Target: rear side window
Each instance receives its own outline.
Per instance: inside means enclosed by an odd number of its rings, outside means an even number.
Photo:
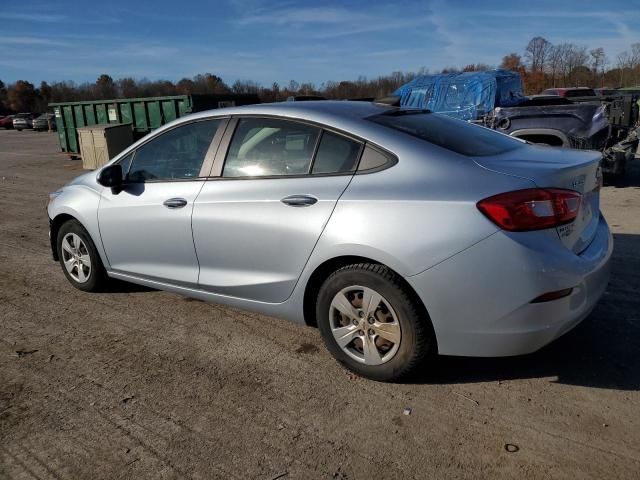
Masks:
[[[438,114],[397,110],[390,114],[382,114],[368,117],[368,120],[392,129],[403,132],[459,154],[470,156],[485,156],[499,154],[522,147],[522,142],[487,128]]]
[[[224,166],[223,177],[247,177],[301,175],[308,174],[313,154],[320,131],[315,127],[292,121],[264,118],[247,118],[241,119],[234,134]]]
[[[323,174],[347,172],[354,171],[357,164],[361,148],[360,143],[335,133],[324,131],[322,136],[315,159],[312,170],[312,174]]]

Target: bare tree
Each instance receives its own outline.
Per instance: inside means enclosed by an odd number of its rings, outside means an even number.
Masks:
[[[638,42],[631,45],[631,52],[629,60],[629,67],[633,69],[640,65],[640,42]]]
[[[560,44],[553,47],[552,48],[549,56],[549,60],[547,65],[547,69],[551,77],[552,86],[557,88],[558,84],[559,76],[563,70],[563,62],[565,46],[567,44]]]
[[[293,93],[297,93],[300,87],[299,83],[298,82],[294,80],[290,80],[289,84],[288,85],[288,90]]]
[[[133,78],[127,77],[129,78],[122,78],[117,81],[116,84],[119,96],[123,98],[131,98],[136,97],[138,92],[138,88],[136,82]]]
[[[618,55],[616,59],[617,63],[617,67],[619,71],[620,75],[620,86],[624,86],[625,70],[630,69],[632,64],[632,57],[627,51],[623,51]]]
[[[525,50],[525,56],[532,71],[541,71],[543,70],[550,55],[553,47],[551,43],[543,37],[537,36],[530,40]]]
[[[604,67],[608,61],[605,53],[603,48],[601,47],[595,49],[591,49],[589,53],[592,59],[591,64],[594,74],[601,73],[604,69]]]
[[[232,89],[233,93],[240,94],[257,94],[259,90],[259,86],[256,82],[249,80],[238,80],[233,84]]]
[[[4,111],[8,111],[9,107],[7,98],[7,94],[8,94],[6,86],[3,81],[0,80],[0,113],[4,113]]]
[[[468,72],[483,71],[491,70],[492,67],[490,65],[482,63],[479,63],[475,64],[469,64],[464,67],[463,67],[462,71],[464,72]]]
[[[603,48],[600,47],[595,49],[590,50],[592,72],[593,74],[594,85],[602,84],[600,80],[604,78],[604,68],[608,61],[605,53]]]
[[[640,78],[640,42],[637,42],[631,45],[631,50],[629,66],[631,69],[631,79],[634,83],[638,83]]]
[[[583,70],[586,65],[588,61],[589,57],[586,46],[577,46],[573,44],[570,44],[570,47],[567,52],[565,60],[567,65],[568,74],[569,78],[572,83],[576,83],[576,71],[579,69]]]

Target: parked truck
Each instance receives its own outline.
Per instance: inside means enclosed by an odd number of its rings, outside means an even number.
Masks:
[[[626,92],[613,95],[574,97],[570,98],[553,95],[524,96],[520,74],[505,70],[421,76],[399,88],[394,94],[400,97],[400,105],[424,108],[480,124],[530,142],[560,147],[597,150],[603,153],[602,169],[604,174],[610,177],[623,175],[628,162],[632,160],[638,147],[640,92]]]

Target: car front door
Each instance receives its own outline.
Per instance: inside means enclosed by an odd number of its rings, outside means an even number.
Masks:
[[[200,266],[199,287],[214,293],[265,302],[282,302],[290,296],[301,273],[338,200],[350,182],[362,149],[361,141],[304,123],[278,119],[248,117],[231,120],[215,161],[211,178],[205,183],[195,203],[192,223],[195,244]]]
[[[188,286],[196,286],[199,268],[191,231],[191,219],[194,202],[209,172],[217,146],[228,119],[205,119],[176,126],[151,139],[121,161],[125,177],[122,191],[103,190],[98,213],[99,226],[102,242],[112,271],[155,280],[164,280]]]

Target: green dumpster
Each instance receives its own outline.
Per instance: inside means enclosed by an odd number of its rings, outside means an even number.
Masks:
[[[50,103],[56,117],[57,129],[61,151],[73,155],[79,154],[79,146],[77,128],[99,124],[118,123],[131,125],[134,140],[139,139],[154,129],[185,115],[205,110],[259,103],[258,95],[246,94],[227,94],[223,95],[185,95],[162,97],[134,98],[73,102]]]

